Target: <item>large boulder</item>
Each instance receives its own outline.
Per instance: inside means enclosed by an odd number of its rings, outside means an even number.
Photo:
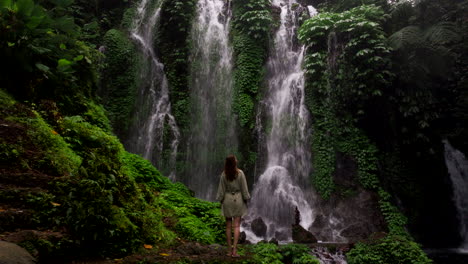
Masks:
[[[316,243],[317,241],[316,237],[310,232],[303,228],[301,225],[297,224],[293,224],[292,227],[292,238],[295,243]]]
[[[0,241],[0,264],[32,264],[36,263],[35,259],[24,249],[19,246],[15,244],[3,241]]]
[[[259,237],[265,237],[267,232],[267,227],[262,218],[259,217],[252,221],[251,225],[251,229],[254,234]]]
[[[240,234],[238,242],[240,244],[245,244],[247,243],[246,234],[244,231],[242,232],[240,232]]]

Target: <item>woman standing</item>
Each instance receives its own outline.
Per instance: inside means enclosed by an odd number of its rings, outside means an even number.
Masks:
[[[216,199],[222,204],[221,212],[226,219],[226,234],[228,249],[228,256],[239,257],[237,253],[237,245],[239,237],[241,217],[247,213],[247,206],[246,204],[250,197],[245,176],[242,170],[237,168],[237,160],[234,155],[230,155],[226,159],[223,173],[221,175]],[[232,243],[232,227],[234,227],[234,242]],[[232,225],[233,221],[235,225]]]

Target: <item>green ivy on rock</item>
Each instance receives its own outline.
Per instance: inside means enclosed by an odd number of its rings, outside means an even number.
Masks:
[[[351,156],[355,161],[358,167],[358,177],[361,184],[366,188],[375,190],[378,186],[376,149],[368,139],[364,132],[357,127],[357,122],[362,116],[369,101],[375,100],[383,94],[383,90],[389,85],[391,77],[389,70],[389,49],[386,45],[384,34],[378,23],[383,13],[380,9],[374,6],[361,6],[342,13],[321,13],[304,22],[299,31],[299,39],[308,46],[305,61],[305,66],[307,79],[306,86],[306,103],[314,117],[312,147],[314,154],[314,164],[316,168],[312,179],[317,190],[324,198],[328,198],[334,190],[333,176],[336,160],[336,153],[340,152]]]
[[[407,220],[393,203],[390,195],[381,188],[378,176],[378,149],[359,126],[371,105],[381,100],[382,96],[391,83],[393,76],[390,70],[390,49],[387,45],[385,36],[380,24],[383,13],[380,8],[372,5],[357,7],[341,13],[321,13],[306,21],[300,28],[299,39],[308,46],[305,60],[306,78],[306,103],[314,117],[313,127],[312,147],[315,170],[312,178],[315,188],[323,198],[328,199],[337,189],[333,180],[338,153],[343,153],[352,159],[357,166],[357,177],[364,188],[378,192],[380,210],[387,224],[389,233],[382,239],[372,244],[359,243],[348,255],[349,263],[389,263],[397,258],[402,263],[430,263],[423,251],[412,239],[405,229]],[[419,262],[411,262],[414,257]]]
[[[239,124],[240,144],[243,147],[241,153],[244,163],[245,169],[252,170],[255,165],[256,157],[256,143],[253,138],[255,123],[255,107],[259,99],[262,83],[265,73],[264,65],[267,55],[271,25],[273,20],[270,9],[270,2],[266,0],[258,0],[252,1],[241,0],[233,2],[232,38],[234,51],[234,89],[235,95],[233,109],[237,115]]]
[[[190,117],[189,110],[190,109],[189,74],[190,64],[189,59],[191,47],[190,38],[190,34],[195,13],[197,0],[177,0],[175,1],[163,1],[161,5],[161,11],[160,26],[157,33],[156,40],[156,45],[161,53],[161,59],[164,64],[169,86],[169,91],[172,108],[172,112],[183,134],[185,135],[189,126]]]
[[[43,184],[43,189],[26,194],[0,191],[0,197],[9,202],[24,201],[23,206],[31,207],[31,220],[27,222],[34,227],[62,230],[64,238],[56,241],[31,241],[24,244],[32,250],[40,250],[40,256],[49,258],[67,254],[67,250],[77,250],[84,256],[94,255],[117,256],[127,255],[146,244],[165,246],[172,245],[177,237],[207,243],[219,243],[224,241],[224,228],[219,204],[200,200],[193,197],[193,193],[180,183],[175,184],[165,177],[146,160],[137,155],[126,152],[116,136],[96,124],[91,124],[82,116],[62,116],[56,123],[56,128],[51,127],[39,113],[17,102],[1,89],[0,94],[0,117],[8,123],[8,130],[14,130],[22,139],[18,141],[11,136],[0,140],[0,147],[4,150],[0,156],[0,162],[7,162],[12,170],[22,172],[21,176],[25,181],[32,180],[30,174],[51,178],[50,182]]]
[[[128,130],[131,120],[131,114],[133,110],[136,98],[137,88],[138,57],[135,46],[128,38],[127,34],[117,29],[111,29],[104,35],[104,44],[106,48],[105,67],[102,78],[102,94],[108,114],[109,119],[112,125],[114,132],[118,135],[122,135]]]

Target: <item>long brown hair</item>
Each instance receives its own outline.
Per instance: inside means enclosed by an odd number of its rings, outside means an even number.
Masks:
[[[233,155],[229,155],[226,159],[225,161],[224,172],[226,176],[229,181],[233,181],[236,177],[238,171],[237,164],[237,160],[235,156]]]

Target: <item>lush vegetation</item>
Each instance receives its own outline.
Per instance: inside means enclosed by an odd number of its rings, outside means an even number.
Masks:
[[[383,14],[382,10],[374,6],[361,6],[342,13],[322,13],[305,22],[301,28],[299,39],[308,45],[308,52],[305,64],[308,77],[307,102],[310,110],[315,117],[313,127],[316,134],[313,139],[314,163],[317,168],[313,176],[313,181],[316,188],[323,197],[328,198],[333,191],[334,187],[332,177],[336,161],[336,153],[340,152],[353,157],[358,165],[358,179],[365,188],[376,189],[378,181],[375,175],[377,168],[376,149],[356,124],[363,115],[369,102],[382,95],[389,82],[391,75],[389,68],[389,49],[385,42],[384,34],[378,23]]]
[[[28,229],[61,234],[54,237],[39,236],[25,240],[20,244],[44,260],[70,255],[74,252],[86,255],[122,256],[136,251],[146,244],[157,247],[172,246],[182,240],[211,244],[224,242],[224,230],[218,204],[199,200],[183,185],[172,183],[147,161],[125,151],[118,137],[125,138],[134,114],[142,60],[129,36],[138,1],[35,0],[0,0],[0,150],[0,177],[9,187],[0,189],[0,200],[10,206],[0,213],[0,232]],[[467,43],[466,0],[428,0],[414,1],[352,0],[304,1],[318,6],[319,14],[303,23],[298,34],[300,41],[307,47],[304,65],[306,72],[306,103],[312,117],[313,186],[324,200],[357,194],[362,189],[375,193],[381,214],[387,225],[386,234],[359,243],[347,254],[349,263],[424,263],[431,263],[414,239],[427,243],[434,238],[424,234],[433,211],[441,211],[434,219],[438,226],[449,226],[450,230],[437,236],[440,240],[453,235],[455,228],[450,226],[454,214],[450,199],[451,190],[447,185],[441,140],[447,138],[459,149],[468,154],[468,137]],[[234,51],[234,110],[236,114],[242,165],[248,173],[253,172],[257,160],[258,140],[254,134],[259,101],[264,97],[265,64],[277,22],[277,11],[268,0],[233,0],[232,7],[231,41]],[[165,67],[173,113],[182,132],[181,147],[190,135],[190,41],[197,0],[158,1],[150,0],[153,6],[160,6],[160,16],[154,36],[155,50]],[[299,245],[260,244],[252,247],[253,263],[318,263],[307,248]],[[358,187],[341,186],[336,179],[337,169],[346,158],[357,167],[350,174]],[[184,162],[186,153],[182,149],[178,155],[179,163]],[[178,164],[179,171],[186,168]]]
[[[251,263],[272,264],[290,263],[299,264],[319,264],[320,262],[311,254],[310,250],[307,246],[299,244],[289,244],[281,246],[271,243],[259,243],[253,247],[252,252],[255,253]]]
[[[382,263],[380,264],[389,263],[411,263],[426,264],[433,263],[420,249],[418,244],[406,238],[393,235],[391,235],[378,239],[365,243],[358,243],[352,251],[347,254],[347,259],[349,264]]]
[[[190,68],[189,59],[191,47],[190,39],[190,35],[192,24],[195,14],[197,1],[191,0],[178,0],[176,1],[163,1],[161,8],[161,17],[160,26],[157,39],[157,46],[161,53],[161,59],[165,66],[165,72],[168,79],[173,113],[184,135],[188,133],[190,118],[190,98],[189,86]]]
[[[456,28],[466,28],[466,24],[454,17],[466,4],[460,1],[459,6],[450,8],[448,2],[420,1],[415,4],[405,1],[393,4],[380,1],[367,1],[368,6],[345,0],[327,2],[320,6],[322,12],[305,22],[300,29],[299,38],[307,47],[305,66],[307,73],[307,104],[314,117],[313,124],[314,134],[312,147],[316,171],[312,176],[313,184],[323,198],[327,199],[336,193],[349,192],[335,184],[334,173],[342,155],[354,161],[357,167],[356,178],[364,188],[378,192],[381,212],[387,223],[389,235],[369,243],[358,244],[348,255],[351,263],[386,263],[401,256],[401,263],[430,263],[405,229],[407,224],[414,225],[421,221],[424,209],[421,200],[429,189],[445,192],[440,167],[444,166],[439,157],[443,155],[439,146],[441,138],[450,137],[458,141],[463,131],[439,126],[448,119],[461,121],[454,112],[460,113],[459,100],[463,100],[463,80],[467,76],[459,71],[467,63],[459,58],[465,53],[459,49],[467,46],[461,40],[461,32]],[[417,167],[432,161],[432,170],[440,172],[438,176],[428,173],[439,185],[427,183],[428,179],[418,176]],[[418,208],[418,213],[408,213],[410,222],[401,212],[389,192],[404,198],[404,205],[410,208]],[[441,12],[440,7],[451,11]],[[444,99],[441,95],[454,99]],[[448,105],[449,100],[455,107]]]
[[[265,70],[264,65],[266,60],[271,29],[272,29],[273,19],[270,9],[270,3],[266,0],[261,0],[249,1],[242,0],[238,1],[233,1],[233,13],[232,30],[235,61],[234,70],[234,89],[235,93],[234,104],[234,110],[238,118],[240,137],[240,146],[244,146],[240,151],[242,155],[241,159],[245,167],[246,171],[253,171],[256,161],[257,143],[254,136],[256,103],[260,100]]]
[[[32,108],[16,102],[2,91],[2,101],[9,103],[1,109],[2,121],[20,130],[19,135],[10,135],[2,140],[2,164],[8,164],[15,173],[40,173],[52,177],[49,182],[42,183],[44,190],[27,196],[27,205],[32,206],[34,226],[40,229],[67,230],[65,238],[50,245],[56,248],[53,253],[58,254],[75,247],[83,248],[83,254],[117,255],[130,253],[145,244],[169,245],[175,242],[175,237],[207,243],[223,242],[224,230],[218,204],[198,200],[192,196],[190,191],[184,185],[172,183],[158,172],[149,162],[136,155],[126,152],[117,138],[101,128],[86,121],[80,116],[67,116],[48,123]],[[20,193],[9,193],[8,199],[15,200]],[[32,149],[38,152],[31,155]]]
[[[87,29],[75,23],[71,15],[77,10],[71,1],[43,1],[39,3],[28,1],[0,1],[0,11],[2,65],[2,80],[0,118],[2,123],[1,156],[2,180],[12,184],[10,189],[0,191],[1,200],[25,209],[26,217],[17,216],[3,225],[1,232],[24,228],[54,231],[63,234],[53,238],[33,238],[22,241],[22,245],[39,256],[41,261],[50,258],[83,255],[98,255],[113,256],[129,254],[147,244],[161,246],[177,243],[176,238],[197,241],[204,243],[218,243],[224,240],[224,232],[218,204],[197,200],[184,185],[172,183],[147,161],[136,155],[126,152],[118,139],[112,134],[109,121],[95,94],[98,86],[98,70],[96,66],[102,57],[94,48],[87,34],[80,34]],[[102,37],[108,48],[106,75],[119,75],[112,84],[112,89],[123,94],[113,97],[119,105],[130,103],[132,88],[132,70],[127,75],[120,75],[118,68],[132,63],[132,46],[120,30],[111,29]],[[119,127],[119,122],[124,125],[129,112],[124,109],[110,107],[114,130]],[[9,219],[8,214],[15,214],[15,209],[2,210],[3,219]]]

